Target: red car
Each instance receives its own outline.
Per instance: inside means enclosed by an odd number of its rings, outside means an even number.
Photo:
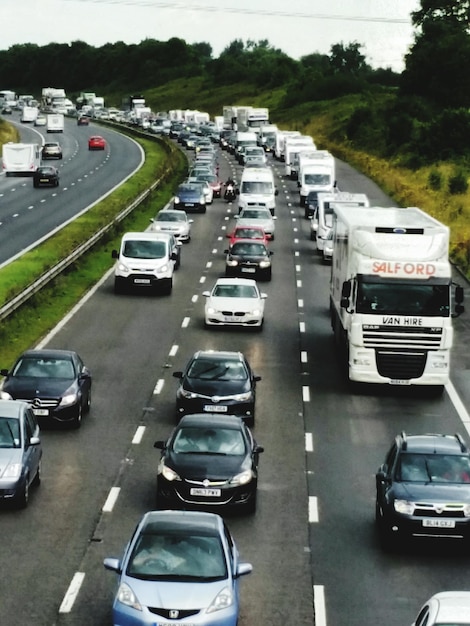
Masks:
[[[96,135],[97,136],[91,136],[88,141],[88,146],[89,150],[104,150],[106,146],[106,143],[104,138]]]
[[[262,243],[268,244],[269,240],[265,233],[264,229],[260,227],[252,226],[237,226],[231,234],[227,234],[227,237],[230,238],[229,245],[230,249],[234,243],[240,239],[253,239]]]

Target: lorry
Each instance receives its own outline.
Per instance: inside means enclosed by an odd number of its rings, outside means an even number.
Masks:
[[[284,151],[283,151],[285,167],[285,175],[293,180],[297,178],[295,174],[297,170],[292,166],[297,154],[302,150],[307,148],[315,150],[316,148],[313,138],[308,135],[299,135],[301,136],[286,137],[284,144]]]
[[[449,240],[449,228],[417,207],[400,208],[392,207],[338,207],[334,211],[333,240],[333,254],[330,285],[330,319],[341,361],[348,373],[348,380],[359,383],[375,383],[400,386],[430,386],[439,392],[449,380],[451,347],[453,343],[452,318],[463,312],[463,288],[452,281],[451,265],[448,258]]]
[[[16,143],[10,142],[2,145],[2,167],[3,171],[7,177],[15,175],[33,175],[41,163],[41,146],[36,143]]]
[[[300,193],[300,206],[304,206],[304,215],[307,220],[313,215],[316,207],[315,196],[321,192],[332,192],[336,187],[336,166],[334,156],[329,152],[325,150],[317,150],[317,154],[314,159],[310,159],[308,163],[302,165],[299,174],[298,185]]]
[[[249,131],[249,115],[252,110],[252,106],[237,106],[236,111],[236,131],[247,132]]]
[[[252,107],[248,112],[247,123],[249,129],[254,131],[258,133],[261,126],[266,126],[269,122],[269,108]]]
[[[237,131],[236,134],[234,151],[235,157],[240,164],[242,161],[242,154],[245,147],[252,146],[257,146],[257,138],[256,133],[252,132]]]
[[[55,112],[65,114],[72,103],[67,97],[66,94],[65,89],[61,88],[46,87],[42,89],[41,109],[45,112]]]
[[[300,131],[288,131],[284,130],[276,133],[276,139],[274,149],[274,156],[277,160],[282,161],[283,159],[284,144],[287,137],[297,136],[301,135]]]
[[[46,133],[59,132],[64,132],[64,115],[61,113],[49,113],[46,117]]]
[[[143,95],[131,95],[122,99],[122,110],[127,111],[132,111],[137,108],[142,107],[146,105],[145,99]]]
[[[224,121],[223,124],[223,128],[227,130],[236,130],[237,111],[237,107],[235,106],[227,105],[223,107],[223,117]]]
[[[27,106],[29,105],[24,105],[21,110],[20,123],[32,123],[36,120],[39,110],[37,107]]]
[[[259,130],[257,134],[258,138],[258,145],[262,147],[267,152],[274,152],[274,149],[276,141],[276,136],[278,132],[278,127],[274,124],[264,124],[259,127]]]

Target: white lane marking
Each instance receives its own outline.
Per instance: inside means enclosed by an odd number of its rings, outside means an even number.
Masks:
[[[301,333],[305,333],[306,328],[305,326],[305,322],[299,322],[299,329]]]
[[[184,328],[188,327],[190,320],[190,318],[189,317],[185,317],[183,320],[181,327]]]
[[[305,433],[305,448],[306,452],[313,452],[313,437],[312,433],[308,433]]]
[[[303,299],[298,299],[298,308],[303,308],[304,304],[304,303]]]
[[[306,351],[301,351],[301,361],[302,363],[306,363],[308,362],[308,358],[307,353]]]
[[[310,400],[310,391],[308,386],[303,386],[302,389],[302,393],[303,401],[305,402],[309,402]]]
[[[320,585],[313,585],[314,597],[315,619],[315,626],[326,626],[327,623],[326,618],[325,600],[324,593],[324,586]]]
[[[212,261],[208,261],[206,264],[206,268],[211,268],[212,266]]]
[[[179,346],[176,344],[174,344],[171,348],[169,352],[169,356],[175,356],[178,350]]]
[[[164,379],[159,379],[157,382],[153,392],[153,395],[157,395],[160,394],[164,384]]]
[[[297,280],[296,283],[297,288],[302,288],[302,280]]]
[[[318,501],[317,497],[313,496],[309,496],[308,501],[308,521],[311,523],[316,523],[319,521],[318,508]]]
[[[120,492],[120,487],[112,487],[104,504],[102,510],[104,512],[112,512]]]
[[[70,612],[77,597],[82,584],[85,577],[85,573],[81,572],[76,572],[74,575],[72,580],[62,602],[59,609],[59,613],[68,613]]]
[[[204,276],[202,276],[199,281],[201,285],[202,284],[205,283],[206,279],[206,277]]]
[[[136,431],[132,440],[132,444],[140,444],[144,435],[146,428],[145,426],[139,426],[136,430]]]
[[[296,265],[295,267],[295,271],[298,272],[302,271],[301,270],[301,266],[300,265]]]

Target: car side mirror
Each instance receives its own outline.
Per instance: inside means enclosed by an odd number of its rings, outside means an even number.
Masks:
[[[117,259],[119,258],[119,254],[117,250],[112,250],[111,256],[113,257],[111,258]]]
[[[154,448],[163,450],[164,448],[165,450],[166,444],[165,446],[165,441],[161,440],[158,440],[154,442]]]
[[[206,297],[210,297],[210,292],[208,291],[204,291],[202,294],[202,296]]]
[[[258,375],[255,375],[253,378],[254,381],[257,382],[261,381],[262,379],[262,377]]]
[[[183,372],[181,371],[176,371],[172,373],[172,375],[173,377],[181,379],[183,376]]]
[[[278,188],[277,190],[276,188],[275,191],[274,195],[277,196],[278,196],[279,192]]]

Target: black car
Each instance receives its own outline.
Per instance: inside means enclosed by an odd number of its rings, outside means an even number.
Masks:
[[[202,184],[200,183],[184,183],[178,186],[173,202],[175,209],[185,210],[187,212],[192,212],[194,211],[204,213],[206,212],[206,201]]]
[[[175,371],[172,376],[181,379],[176,396],[176,404],[177,416],[193,413],[214,413],[238,415],[251,425],[255,424],[255,414],[256,384],[262,378],[254,374],[245,356],[241,352],[207,350],[196,352],[189,361],[184,371]]]
[[[32,349],[25,352],[18,358],[11,369],[0,369],[0,375],[5,377],[0,393],[1,399],[10,399],[27,401],[32,406],[34,414],[40,423],[52,422],[66,424],[76,428],[80,427],[83,414],[89,411],[91,402],[91,392],[92,382],[91,373],[77,353],[71,350],[41,349]]]
[[[259,454],[265,450],[256,443],[249,429],[240,417],[225,415],[194,414],[184,416],[167,441],[158,441],[153,445],[162,451],[157,474],[157,487],[156,500],[157,508],[175,508],[193,506],[197,508],[215,507],[242,508],[247,511],[254,512],[256,508]]]
[[[438,434],[415,435],[407,436],[403,431],[395,440],[376,476],[376,520],[382,544],[385,549],[395,548],[400,541],[413,537],[463,538],[470,539],[470,455],[467,445],[459,434],[453,436]]]
[[[43,186],[50,186],[55,187],[59,186],[59,172],[55,167],[51,166],[41,166],[36,169],[33,175],[33,186],[36,188]]]
[[[307,195],[305,200],[304,213],[304,217],[307,219],[314,216],[315,212],[318,207],[318,191],[310,191]]]
[[[270,281],[272,277],[272,268],[271,259],[272,253],[264,243],[255,241],[251,239],[239,239],[230,248],[225,250],[226,258],[225,276],[230,277],[241,276],[255,278]]]

